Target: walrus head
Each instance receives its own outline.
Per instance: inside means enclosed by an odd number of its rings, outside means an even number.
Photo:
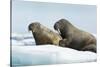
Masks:
[[[40,23],[39,22],[35,22],[30,24],[29,23],[28,30],[33,32],[37,31],[36,30],[40,25]]]
[[[64,28],[64,26],[68,23],[70,22],[65,19],[61,19],[54,24],[54,28],[57,32],[58,31],[59,34],[61,34],[61,32]]]

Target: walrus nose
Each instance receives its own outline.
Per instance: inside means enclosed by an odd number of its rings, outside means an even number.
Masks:
[[[54,28],[60,35],[61,33],[58,26],[60,26],[56,23],[54,26]]]
[[[31,31],[32,29],[30,24],[28,27],[28,31]]]
[[[57,31],[58,26],[56,23],[54,26],[55,31],[56,29]]]

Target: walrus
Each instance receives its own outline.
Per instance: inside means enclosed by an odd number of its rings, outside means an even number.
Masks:
[[[54,29],[57,30],[63,39],[59,41],[59,46],[66,47],[67,47],[78,50],[83,51],[91,51],[96,53],[97,51],[96,42],[96,38],[91,34],[85,31],[81,30],[77,28],[68,21],[69,20],[63,19],[61,19],[57,21],[54,25]]]
[[[62,38],[60,35],[54,32],[46,27],[42,25],[38,22],[34,22],[30,24],[29,24],[28,28],[31,32],[32,31],[33,36],[35,39],[36,45],[41,45],[48,44],[59,45],[59,42]]]

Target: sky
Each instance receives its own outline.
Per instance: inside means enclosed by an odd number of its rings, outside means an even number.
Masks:
[[[12,23],[11,21],[12,25],[11,24],[12,28],[12,33],[29,33],[28,29],[28,25],[33,22],[40,22],[40,23],[48,28],[51,28],[49,29],[54,30],[53,27],[55,23],[56,22],[61,19],[64,18],[62,19],[67,19],[69,21],[75,26],[76,26],[76,27],[88,32],[96,34],[97,32],[96,33],[97,29],[97,13],[96,9],[97,11],[96,5],[84,5],[74,4],[58,3],[50,3],[40,2],[28,1],[24,1],[12,0]]]

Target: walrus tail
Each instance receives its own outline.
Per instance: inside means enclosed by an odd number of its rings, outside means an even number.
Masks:
[[[81,50],[83,51],[89,51],[97,53],[97,46],[95,44],[91,44],[87,46],[86,46]]]

